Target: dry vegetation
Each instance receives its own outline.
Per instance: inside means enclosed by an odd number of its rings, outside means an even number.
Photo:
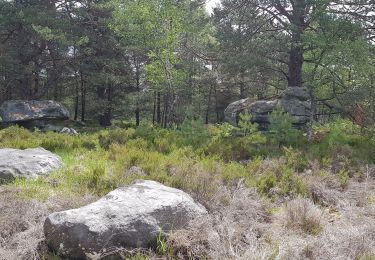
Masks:
[[[42,146],[61,155],[67,166],[47,178],[34,181],[19,180],[0,186],[0,259],[60,259],[44,247],[42,227],[45,217],[52,212],[88,204],[114,188],[127,184],[138,178],[152,179],[186,191],[208,208],[209,217],[196,220],[183,230],[174,231],[168,239],[158,241],[158,250],[118,251],[118,259],[180,258],[185,259],[375,259],[375,177],[372,156],[373,139],[361,139],[353,133],[345,133],[344,143],[334,131],[326,132],[326,139],[321,140],[321,129],[319,142],[296,144],[287,148],[278,148],[270,136],[266,143],[260,143],[256,140],[236,136],[222,137],[219,131],[226,131],[226,126],[209,127],[206,133],[204,127],[197,129],[176,131],[143,127],[136,129],[116,129],[73,137],[64,135],[35,133],[31,134],[25,130],[14,128],[0,131],[0,146],[20,148]],[[202,134],[193,137],[185,133],[193,130]],[[251,149],[245,149],[240,143],[248,145]]]
[[[50,196],[47,201],[29,200],[25,200],[22,196],[22,190],[14,187],[0,187],[0,228],[0,260],[18,260],[41,259],[48,256],[49,254],[44,243],[43,224],[46,217],[52,212],[81,206],[93,201],[94,197],[74,198],[63,198],[56,196]]]

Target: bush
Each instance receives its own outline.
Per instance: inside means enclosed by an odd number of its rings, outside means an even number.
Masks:
[[[283,159],[283,158],[278,161],[274,161],[272,166],[264,169],[259,169],[258,176],[256,182],[256,186],[259,193],[272,198],[276,198],[278,196],[289,196],[294,197],[307,195],[308,190],[301,177],[297,175],[294,171],[294,169],[287,165]]]
[[[259,154],[259,146],[266,143],[266,138],[258,129],[257,124],[251,123],[251,114],[240,114],[240,118],[239,123],[237,128],[227,123],[222,124],[215,127],[210,127],[211,138],[210,142],[205,150],[206,153],[218,155],[222,158],[227,161],[234,160],[247,159],[251,157]]]
[[[191,146],[194,148],[204,147],[210,140],[210,137],[208,129],[201,119],[197,120],[185,120],[181,126],[179,131],[175,132],[177,133],[179,138],[176,140],[177,142],[178,147],[187,146]]]
[[[321,232],[323,228],[321,220],[323,214],[310,200],[301,198],[297,198],[287,203],[284,210],[285,215],[286,227],[294,229],[298,229],[309,235],[317,235]]]
[[[48,150],[53,151],[71,150],[73,149],[82,148],[90,150],[95,149],[97,145],[97,138],[96,134],[92,134],[88,135],[84,134],[74,135],[70,135],[55,133],[53,132],[43,133],[39,131],[31,132],[29,130],[16,126],[11,126],[11,127],[4,129],[0,131],[0,147],[7,148],[24,149],[29,148],[42,147]]]
[[[296,129],[294,125],[295,119],[289,114],[284,111],[279,107],[273,111],[270,115],[270,130],[269,135],[272,140],[274,140],[279,147],[284,146],[295,146],[303,141],[304,138],[301,130]]]
[[[99,143],[102,148],[107,149],[113,144],[124,144],[129,140],[133,138],[135,134],[135,129],[131,128],[125,130],[120,128],[116,128],[118,129],[108,130],[102,131],[99,136]]]
[[[286,160],[288,167],[289,167],[298,172],[300,172],[304,170],[308,165],[308,161],[306,157],[301,151],[294,149],[290,147],[283,147],[284,156]]]

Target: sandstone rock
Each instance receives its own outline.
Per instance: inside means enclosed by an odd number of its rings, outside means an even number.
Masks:
[[[308,89],[303,87],[288,87],[278,99],[270,100],[261,100],[253,102],[249,99],[243,99],[232,103],[227,107],[225,115],[226,121],[236,125],[238,116],[242,112],[247,112],[251,113],[252,117],[251,121],[258,124],[261,130],[267,130],[269,123],[269,115],[278,107],[280,107],[291,115],[295,120],[295,126],[299,128],[303,128],[310,122],[311,112],[311,103]]]
[[[307,125],[310,120],[311,114],[311,104],[309,92],[307,88],[297,87],[290,87],[285,90],[282,96],[280,102],[283,109],[291,115],[293,116],[296,121],[295,124],[296,126],[301,127]]]
[[[35,120],[53,119],[54,120],[65,120],[69,118],[69,112],[64,106],[57,102],[49,100],[41,100],[43,101],[32,100],[30,101],[22,100],[5,101],[0,108],[0,115],[4,123],[12,123],[25,122]]]
[[[309,90],[307,88],[303,87],[287,87],[282,94],[282,99],[297,99],[301,101],[308,101],[310,98]]]
[[[155,246],[157,237],[160,233],[182,228],[192,219],[206,213],[205,208],[197,203],[187,194],[180,190],[168,187],[153,181],[139,181],[132,185],[116,189],[98,201],[81,208],[51,214],[45,221],[44,229],[47,245],[53,250],[70,259],[98,259],[104,255],[108,256],[117,249],[148,248]]]
[[[261,100],[259,101],[253,102],[249,107],[248,112],[252,115],[251,122],[256,123],[258,124],[260,129],[263,130],[267,129],[267,127],[269,124],[269,114],[276,108],[280,101],[276,100],[266,101]]]
[[[66,127],[64,127],[60,132],[60,133],[65,134],[74,135],[78,135],[78,133],[75,129]]]
[[[45,176],[55,170],[59,168],[63,165],[62,161],[60,157],[42,148],[37,148],[22,150],[14,149],[10,149],[0,149],[0,181],[4,181],[11,180],[17,177],[28,178],[36,178],[40,176]]]
[[[245,110],[248,109],[253,102],[250,98],[245,98],[247,99],[242,99],[234,102],[228,105],[224,112],[225,118],[226,121],[232,124],[237,124],[238,119],[238,115]]]
[[[59,132],[63,129],[62,128],[61,126],[57,126],[52,124],[47,124],[40,128],[40,130],[42,130],[44,132]]]

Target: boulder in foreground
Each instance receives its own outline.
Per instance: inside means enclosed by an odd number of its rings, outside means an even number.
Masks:
[[[170,231],[183,228],[190,220],[207,213],[204,207],[194,202],[191,196],[180,190],[168,187],[154,181],[138,181],[132,185],[116,189],[98,201],[81,208],[51,214],[46,220],[44,226],[44,231],[47,243],[50,248],[61,255],[70,259],[99,259],[103,254],[107,256],[118,249],[151,248],[155,246],[159,234]]]
[[[36,178],[40,176],[45,176],[57,169],[61,167],[63,163],[60,157],[42,148],[36,148],[23,150],[6,148],[4,149],[0,149],[0,181],[8,181],[13,179],[17,177],[28,178]]]

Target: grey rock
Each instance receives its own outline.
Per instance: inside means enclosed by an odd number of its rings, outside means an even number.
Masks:
[[[50,124],[47,124],[42,127],[41,128],[42,131],[47,132],[51,131],[54,132],[59,132],[63,129],[61,128],[63,127]]]
[[[253,102],[249,99],[244,99],[231,103],[226,110],[226,121],[233,124],[237,124],[238,114],[245,111],[251,113],[252,117],[251,121],[259,125],[260,130],[267,130],[269,125],[269,115],[278,107],[280,107],[291,115],[295,120],[294,125],[299,128],[303,128],[310,122],[311,116],[311,103],[308,89],[303,87],[288,87],[280,96],[279,98],[272,100],[261,100]]]
[[[252,103],[252,100],[249,98],[245,98],[247,99],[242,99],[234,102],[228,105],[228,107],[224,110],[225,120],[228,122],[232,124],[237,124],[238,119],[238,115],[245,110],[249,110],[248,109]]]
[[[26,178],[32,178],[34,179],[40,176],[45,176],[49,174],[53,171],[61,167],[62,167],[63,163],[60,157],[42,148],[36,148],[23,150],[15,149],[0,149],[0,181],[7,181],[12,180],[17,177]]]
[[[192,219],[207,213],[205,208],[197,203],[187,194],[180,190],[168,187],[154,181],[138,181],[132,185],[116,189],[97,201],[84,207],[51,214],[44,223],[44,232],[49,248],[70,259],[100,259],[103,255],[107,256],[118,249],[149,248],[155,246],[158,235],[173,230],[182,228]]]
[[[310,94],[308,89],[304,87],[288,87],[287,90],[286,88],[282,94],[282,99],[297,99],[301,101],[308,101],[310,98]]]
[[[258,125],[261,130],[265,130],[269,124],[269,114],[276,108],[279,103],[279,100],[273,100],[267,101],[261,100],[252,103],[249,108],[249,112],[252,114],[251,122],[259,124]]]
[[[281,106],[284,110],[294,117],[295,121],[295,126],[302,127],[310,122],[311,118],[311,101],[309,100],[310,96],[309,92],[307,88],[299,87],[288,87],[284,92],[280,100]]]
[[[65,134],[74,135],[78,135],[78,133],[75,129],[66,127],[64,127],[60,132],[60,133]]]
[[[0,115],[4,123],[14,123],[27,121],[34,120],[51,119],[60,120],[64,120],[69,119],[69,112],[64,106],[57,102],[49,100],[41,100],[43,101],[32,100],[30,101],[22,100],[5,101],[0,108]]]

